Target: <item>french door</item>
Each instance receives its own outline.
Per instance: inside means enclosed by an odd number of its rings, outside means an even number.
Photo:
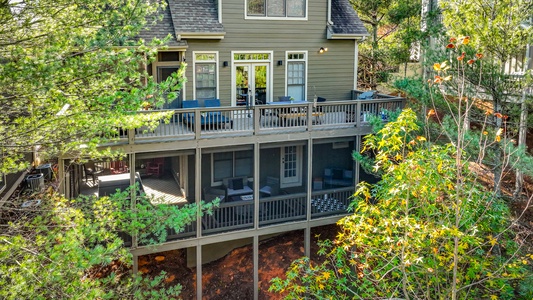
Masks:
[[[251,106],[255,104],[262,104],[266,103],[269,83],[268,81],[269,75],[269,63],[236,63],[234,67],[235,96],[234,103],[236,105],[247,105]]]
[[[302,146],[285,146],[281,148],[281,174],[280,187],[284,187],[299,186],[302,184]]]

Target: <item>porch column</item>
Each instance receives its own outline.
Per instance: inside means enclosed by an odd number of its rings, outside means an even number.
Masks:
[[[136,181],[135,174],[136,174],[135,165],[135,153],[133,153],[127,156],[129,160],[128,163],[130,167],[130,186],[131,186],[135,185]],[[131,205],[130,209],[131,208],[134,212],[135,211],[136,201],[136,195],[137,197],[136,189],[130,189]],[[134,249],[138,247],[138,242],[137,237],[136,235],[132,235],[132,243],[131,248]],[[134,264],[135,264],[136,264],[137,260],[134,256]],[[134,271],[135,269],[135,265],[134,265]]]
[[[197,208],[196,231],[197,237],[201,237],[201,220],[200,216],[201,210],[200,204],[201,198],[201,149],[196,147],[195,154],[195,203],[197,204]],[[196,258],[197,276],[197,280],[196,284],[197,288],[197,299],[200,300],[202,299],[202,245],[198,242],[196,249]],[[197,117],[196,120],[200,120]]]
[[[58,176],[60,184],[59,187],[59,191],[60,193],[69,197],[69,195],[66,195],[66,186],[67,184],[64,169],[65,168],[64,159],[59,159],[58,162]]]
[[[254,170],[253,174],[254,178],[253,184],[254,212],[254,228],[257,230],[259,227],[259,200],[260,195],[259,191],[260,187],[260,149],[260,145],[257,141],[254,145]],[[253,264],[254,296],[254,300],[258,300],[259,294],[259,286],[258,270],[259,266],[258,257],[259,246],[258,248],[259,240],[257,232],[253,238]],[[258,125],[258,116],[256,116],[255,121],[255,125]],[[255,106],[255,111],[258,111]]]
[[[360,163],[357,161],[355,161],[355,165],[354,176],[355,184],[358,184],[360,181]],[[361,135],[357,135],[355,141],[355,152],[356,150],[359,154],[361,147]]]
[[[307,155],[307,170],[308,176],[307,175],[306,207],[306,217],[307,223],[306,227],[304,231],[304,255],[310,257],[310,237],[311,205],[312,188],[313,172],[313,149],[314,145],[312,137],[307,140],[308,145],[307,150],[308,148]]]
[[[259,254],[259,238],[257,234],[255,234],[253,238],[253,263],[254,291],[254,300],[258,300],[259,296],[259,287],[258,283],[259,281],[258,274],[259,262],[258,258]]]

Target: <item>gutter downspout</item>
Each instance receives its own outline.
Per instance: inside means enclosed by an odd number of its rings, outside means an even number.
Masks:
[[[222,0],[218,0],[218,5],[217,9],[218,13],[218,20],[221,25],[222,23]]]
[[[331,19],[331,1],[333,0],[328,0],[327,5],[327,24],[329,25],[333,25],[333,23]]]
[[[353,90],[357,90],[358,76],[358,44],[359,44],[358,40],[354,40],[355,45],[354,46],[354,53],[355,57],[354,62],[354,77]]]

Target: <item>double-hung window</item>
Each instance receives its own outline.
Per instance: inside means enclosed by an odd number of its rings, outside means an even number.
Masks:
[[[221,183],[224,178],[237,177],[243,176],[252,177],[253,175],[253,150],[243,150],[245,151],[225,152],[213,153],[212,156],[213,169],[212,176],[212,184]]]
[[[209,99],[213,99],[217,98],[217,81],[218,83],[217,74],[217,52],[194,52],[194,71],[195,99],[202,100]]]
[[[247,17],[256,17],[279,18],[306,18],[307,2],[309,0],[246,0],[247,8],[246,13]]]
[[[286,61],[287,61],[286,74],[286,95],[288,95],[296,100],[307,100],[306,95],[306,63],[306,52],[287,52]]]

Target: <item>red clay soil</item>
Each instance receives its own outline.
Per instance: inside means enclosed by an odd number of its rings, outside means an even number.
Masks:
[[[233,250],[222,258],[202,266],[202,283],[203,287],[202,298],[208,300],[214,300],[253,299],[254,290],[253,283],[253,249],[251,244]],[[282,299],[281,295],[268,292],[271,278],[284,277],[285,272],[290,265],[292,261],[304,255],[304,245],[303,230],[288,233],[260,242],[259,249],[259,299]],[[166,282],[170,285],[180,284],[184,287],[180,296],[183,299],[196,299],[196,268],[187,268],[186,249],[181,249],[139,257],[139,270],[149,276],[154,276],[164,271],[168,274]],[[311,253],[316,253],[318,249],[317,240],[320,233],[320,239],[333,239],[338,231],[338,227],[334,224],[313,229],[312,234]],[[312,254],[312,258],[316,263],[320,258]]]

